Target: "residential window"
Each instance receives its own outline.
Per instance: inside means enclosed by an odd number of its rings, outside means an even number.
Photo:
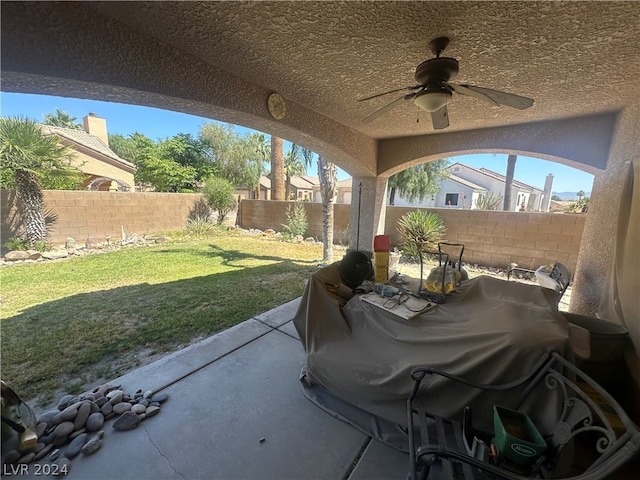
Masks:
[[[449,206],[457,206],[458,204],[459,193],[447,193],[446,196],[445,200],[445,204]]]

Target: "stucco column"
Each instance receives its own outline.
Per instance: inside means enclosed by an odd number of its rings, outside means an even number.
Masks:
[[[622,191],[631,161],[638,156],[637,147],[637,133],[640,129],[640,112],[628,109],[619,114],[616,132],[611,147],[606,169],[595,176],[577,262],[569,311],[584,315],[595,316],[605,288],[608,268],[611,262],[616,239],[617,225],[621,201],[629,201],[622,197]]]
[[[350,221],[350,249],[373,251],[373,242],[374,236],[384,233],[386,206],[387,178],[375,177],[352,177],[352,195]]]

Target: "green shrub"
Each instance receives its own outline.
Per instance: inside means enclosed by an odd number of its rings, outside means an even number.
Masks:
[[[424,210],[415,210],[408,213],[401,217],[398,223],[397,230],[404,241],[400,246],[402,254],[414,260],[419,260],[420,253],[429,250],[434,250],[445,232],[444,220],[439,215]]]
[[[51,251],[52,249],[51,245],[47,244],[45,241],[39,240],[35,242],[34,247],[38,252],[42,253],[47,251]]]
[[[293,205],[289,205],[286,212],[287,223],[282,225],[285,231],[285,236],[294,237],[298,235],[304,236],[308,227],[308,219],[305,207],[304,207],[303,203],[296,203]]]
[[[21,238],[17,237],[10,237],[3,245],[10,251],[23,251],[27,250],[29,246],[27,241]]]
[[[204,180],[202,190],[202,192],[208,204],[218,215],[217,221],[218,225],[222,224],[226,216],[235,206],[235,202],[233,194],[234,186],[227,180],[219,177],[211,176]]]

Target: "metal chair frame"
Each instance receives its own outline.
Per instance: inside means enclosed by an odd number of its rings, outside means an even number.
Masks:
[[[562,297],[570,284],[571,277],[569,271],[566,266],[561,263],[556,262],[553,266],[549,276],[558,283],[558,290]],[[531,274],[535,274],[536,270],[527,269],[518,267],[513,267],[508,270],[507,275],[508,282],[513,272],[522,272]]]
[[[410,479],[426,478],[435,464],[448,480],[497,478],[513,480],[523,480],[527,478],[554,478],[554,471],[562,449],[578,435],[583,439],[587,433],[599,456],[587,469],[570,479],[597,480],[606,478],[627,462],[640,459],[640,432],[614,398],[591,378],[556,352],[548,350],[540,359],[530,373],[519,380],[499,385],[483,385],[435,369],[419,367],[412,370],[414,386],[407,402],[410,457]],[[473,388],[496,391],[506,391],[517,387],[524,388],[516,403],[516,409],[520,409],[532,391],[541,385],[547,388],[550,394],[560,394],[562,402],[555,429],[544,438],[548,448],[527,474],[516,473],[470,455],[464,446],[465,430],[473,427],[454,420],[441,418],[425,410],[419,400],[423,380],[432,375],[438,375]],[[579,381],[584,383],[601,395],[619,418],[623,429],[614,430],[605,412],[580,386]]]

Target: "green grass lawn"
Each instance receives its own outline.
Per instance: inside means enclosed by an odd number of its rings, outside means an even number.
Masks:
[[[172,351],[190,342],[239,323],[301,295],[306,281],[322,258],[322,248],[316,245],[287,243],[263,238],[224,235],[185,243],[169,243],[152,247],[134,248],[62,261],[27,264],[2,269],[1,358],[3,380],[26,399],[39,397],[42,404],[52,400],[55,391],[62,389],[74,394],[101,379],[108,380],[140,364],[140,356]]]

